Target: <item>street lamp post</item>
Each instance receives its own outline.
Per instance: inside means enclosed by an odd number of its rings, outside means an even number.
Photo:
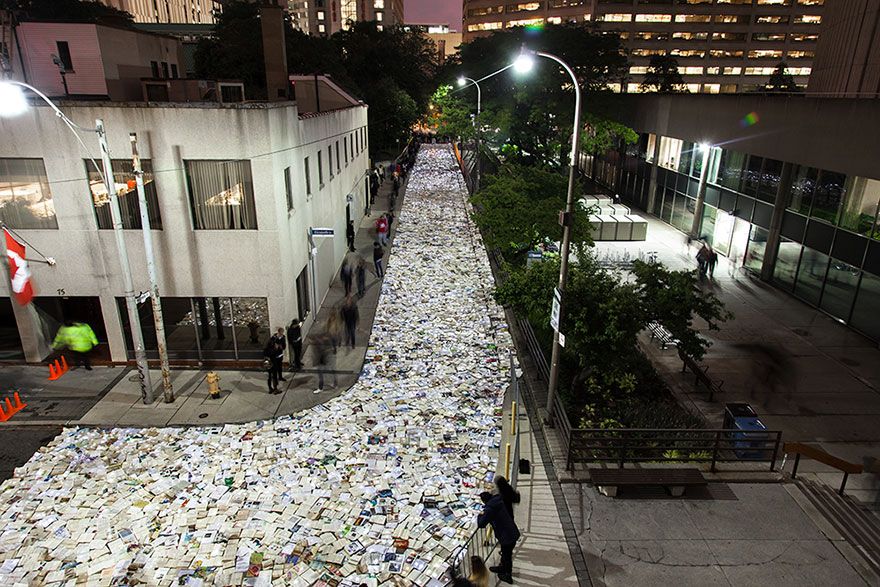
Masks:
[[[109,197],[112,222],[116,239],[124,286],[126,303],[135,349],[135,356],[141,384],[141,393],[144,404],[153,403],[153,393],[134,291],[132,276],[124,237],[121,213],[112,173],[112,165],[104,125],[102,119],[97,119],[95,128],[85,128],[78,125],[66,116],[46,95],[28,84],[12,80],[2,80],[0,84],[0,116],[15,116],[23,113],[30,107],[21,88],[28,89],[44,101],[74,134],[84,149],[88,151],[77,131],[93,132],[97,134],[99,140],[103,170],[103,180]],[[101,169],[95,164],[96,169]]]
[[[576,167],[578,156],[580,137],[581,99],[581,91],[579,83],[573,71],[567,63],[552,54],[528,51],[524,48],[514,63],[515,70],[521,73],[527,73],[534,66],[534,56],[544,57],[553,60],[563,68],[571,78],[575,92],[575,105],[566,206],[565,213],[562,218],[563,232],[560,269],[558,285],[559,295],[559,324],[561,325],[564,308],[565,297],[564,292],[567,282],[572,224],[574,217],[574,190]],[[560,332],[558,328],[554,330],[551,364],[548,386],[548,394],[546,406],[547,418],[548,423],[553,423],[553,408],[555,395],[558,384],[559,363],[561,351],[560,340]]]
[[[469,77],[462,76],[457,79],[458,87],[464,87],[469,80],[477,89],[477,110],[476,117],[474,121],[474,125],[476,132],[476,151],[475,172],[474,192],[479,190],[481,170],[481,126],[479,121],[481,112],[481,87],[477,81]]]

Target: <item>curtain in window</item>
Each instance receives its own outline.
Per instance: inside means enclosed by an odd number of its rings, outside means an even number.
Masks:
[[[245,160],[217,161],[199,160],[184,161],[186,170],[195,229],[257,229],[250,161]]]
[[[112,161],[113,181],[118,197],[123,226],[126,229],[141,229],[142,225],[132,160],[117,159]],[[113,229],[110,209],[110,200],[100,174],[91,160],[85,160],[91,194],[99,229]],[[141,163],[144,174],[144,183],[150,227],[154,229],[162,229],[155,183],[153,178],[151,160],[142,158]]]

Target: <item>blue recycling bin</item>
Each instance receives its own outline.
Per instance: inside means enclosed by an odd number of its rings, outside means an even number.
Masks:
[[[768,436],[766,432],[766,428],[750,405],[745,403],[731,403],[725,405],[725,413],[723,427],[731,432],[727,433],[728,439],[732,441],[731,446],[737,458],[745,460],[765,460],[770,457],[767,453],[768,443]]]

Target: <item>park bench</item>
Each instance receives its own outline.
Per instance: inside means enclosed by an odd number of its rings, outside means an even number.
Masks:
[[[699,470],[694,468],[644,469],[618,469],[588,468],[590,476],[592,482],[602,494],[611,497],[616,497],[618,488],[630,486],[662,486],[674,497],[681,497],[687,487],[704,486],[708,483]]]
[[[667,329],[657,322],[650,322],[648,326],[651,333],[651,339],[654,340],[656,339],[660,345],[660,348],[664,350],[670,345],[675,346],[678,342]]]
[[[713,402],[714,394],[722,392],[723,380],[719,381],[715,381],[708,373],[708,368],[704,368],[691,357],[679,351],[679,356],[683,363],[682,373],[690,370],[695,376],[695,386],[701,384],[708,390],[709,394],[708,400]]]

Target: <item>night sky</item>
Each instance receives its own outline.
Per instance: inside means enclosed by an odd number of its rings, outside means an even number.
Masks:
[[[415,24],[449,24],[451,30],[457,31],[461,29],[462,13],[462,0],[405,0],[405,22]]]

